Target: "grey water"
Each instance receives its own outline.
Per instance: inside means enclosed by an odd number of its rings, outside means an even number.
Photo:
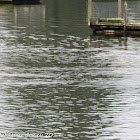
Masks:
[[[47,139],[54,140],[140,140],[140,135],[139,131],[140,129],[140,36],[116,36],[94,35],[87,24],[87,0],[42,0],[40,5],[0,5],[0,134],[1,140],[24,139],[38,139],[43,140]],[[129,19],[135,19],[134,9],[129,8]],[[43,136],[37,137],[31,136],[27,137],[26,134],[42,134]],[[47,137],[47,133],[53,133],[54,137]],[[140,3],[137,1],[137,7]]]

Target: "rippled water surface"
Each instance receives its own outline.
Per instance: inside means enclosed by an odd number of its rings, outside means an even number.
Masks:
[[[21,139],[36,139],[83,140],[140,140],[140,63],[140,37],[136,36],[134,37],[93,35],[87,24],[87,5],[85,0],[44,0],[41,5],[0,5],[0,129],[1,133],[20,134],[43,134],[51,132],[56,135],[53,137],[29,137],[31,138],[21,137]],[[14,138],[10,137],[0,139],[19,139],[19,137]]]

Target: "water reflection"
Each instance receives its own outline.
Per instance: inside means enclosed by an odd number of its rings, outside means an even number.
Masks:
[[[107,42],[110,41],[108,45],[109,46],[111,46],[111,44],[114,44],[114,40],[116,44],[118,41],[118,46],[127,47],[127,41],[129,36],[125,35],[127,34],[118,35],[108,34],[109,35],[105,34],[107,35],[99,34],[92,34],[91,36],[90,34],[89,41],[89,48],[91,45],[95,45],[95,47],[97,43],[99,46],[101,41],[103,42]],[[100,42],[98,42],[99,40]]]
[[[122,35],[111,35],[113,34],[109,35],[110,34],[106,35],[97,34],[94,34],[90,35],[88,43],[89,52],[88,67],[90,67],[90,63],[92,62],[90,62],[92,55],[93,50],[94,52],[93,48],[96,48],[94,49],[98,48],[100,50],[99,48],[104,47],[106,46],[111,48],[114,47],[114,43],[115,44],[117,45],[118,43],[118,47],[121,49],[127,50],[128,49],[127,46],[128,46],[127,44],[128,38],[127,40],[128,36],[126,34]]]
[[[139,125],[134,126],[134,125],[130,127],[132,121],[135,125],[138,121],[137,117],[139,116],[139,112],[135,114],[137,116],[130,115],[131,110],[135,105],[137,106],[134,102],[139,99],[137,97],[139,93],[137,89],[138,89],[139,73],[137,68],[139,67],[139,55],[135,55],[138,53],[136,53],[139,49],[137,48],[138,44],[139,43],[135,40],[139,40],[139,37],[135,38],[127,37],[98,36],[91,36],[89,42],[89,54],[90,68],[93,69],[93,66],[100,69],[98,69],[98,74],[102,70],[101,75],[105,75],[99,83],[97,79],[96,81],[99,85],[100,83],[100,88],[105,86],[107,90],[108,88],[115,89],[110,92],[112,93],[100,98],[100,100],[104,100],[102,101],[107,102],[111,103],[105,108],[108,110],[104,110],[102,118],[102,121],[109,125],[104,127],[100,128],[101,133],[95,138],[98,139],[135,139],[136,137],[133,130],[133,128],[138,129]],[[124,45],[120,45],[123,39]],[[127,40],[127,51],[125,46],[126,42]],[[106,78],[107,75],[111,76],[109,77],[111,78]],[[96,62],[96,66],[92,65],[95,64]],[[136,135],[138,135],[137,131]],[[97,61],[94,60],[99,60]],[[129,103],[131,102],[132,104]]]
[[[53,0],[45,0],[43,5],[28,5],[12,6],[8,7],[3,5],[3,9],[0,15],[0,47],[0,84],[1,88],[0,115],[0,129],[2,132],[21,133],[42,133],[51,132],[64,134],[60,137],[55,137],[51,139],[73,139],[77,140],[92,139],[130,139],[134,139],[139,135],[138,131],[133,130],[139,130],[139,85],[139,68],[140,64],[139,53],[139,37],[107,36],[89,36],[90,32],[86,20],[86,4],[84,0],[70,1],[62,0],[60,2]],[[33,137],[29,139],[39,139]],[[74,21],[73,25],[70,24]],[[127,50],[125,49],[127,45]]]

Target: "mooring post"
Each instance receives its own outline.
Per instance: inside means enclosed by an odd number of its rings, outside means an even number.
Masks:
[[[124,7],[124,30],[126,30],[127,22],[128,21],[127,18],[127,6],[128,8],[127,3],[125,0]]]
[[[88,24],[90,27],[90,22],[92,15],[92,0],[88,0]]]
[[[121,18],[122,12],[122,4],[121,0],[118,0],[118,18]]]

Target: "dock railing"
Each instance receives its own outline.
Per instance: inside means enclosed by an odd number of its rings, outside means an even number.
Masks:
[[[88,25],[90,26],[92,24],[99,24],[99,20],[104,20],[102,21],[108,20],[112,20],[110,19],[114,20],[114,25],[116,20],[118,24],[118,20],[121,20],[121,24],[124,23],[124,21],[126,25],[127,23],[127,3],[125,0],[124,6],[125,10],[124,8],[124,15],[123,13],[124,17],[125,18],[122,18],[122,0],[118,0],[118,10],[117,8],[118,12],[118,14],[116,17],[116,11],[114,14],[112,10],[111,13],[112,11],[112,17],[110,17],[108,16],[110,15],[106,15],[109,17],[101,17],[104,15],[102,15],[98,16],[100,15],[95,15],[95,12],[93,17],[92,15],[93,9],[92,0],[88,0]],[[104,12],[104,14],[106,10],[107,11],[106,9],[102,9],[103,12],[102,13]],[[94,7],[95,9],[96,9],[96,7]],[[95,10],[93,10],[95,11],[97,10]],[[123,22],[122,21],[123,19]]]

